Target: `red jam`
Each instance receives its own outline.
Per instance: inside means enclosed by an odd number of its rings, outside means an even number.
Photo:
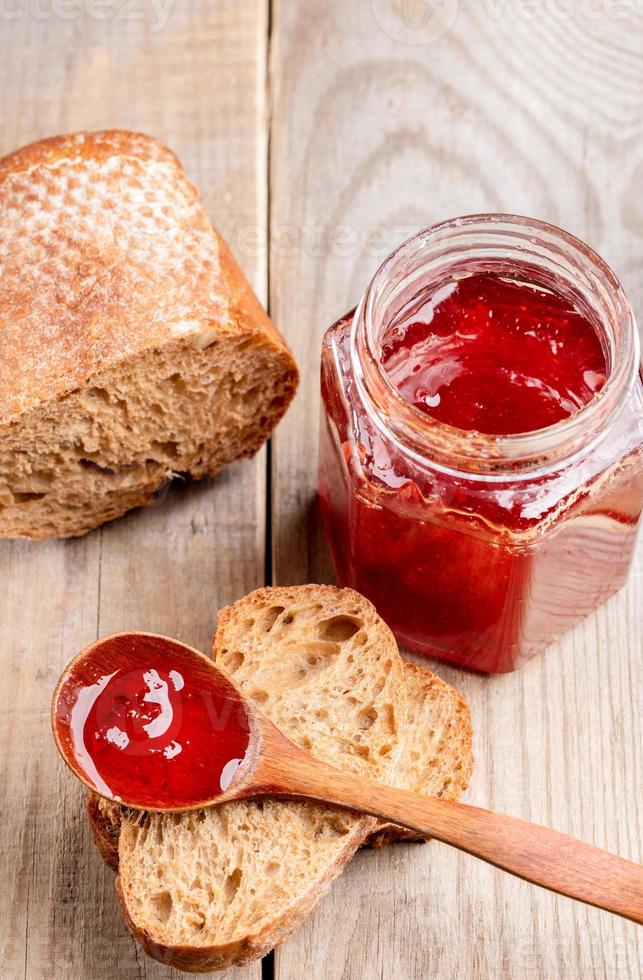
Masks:
[[[643,505],[643,389],[636,373],[635,325],[629,306],[599,259],[555,229],[513,217],[479,216],[444,224],[403,245],[380,269],[360,309],[331,327],[323,342],[319,487],[321,512],[338,580],[368,596],[404,646],[478,671],[512,671],[572,627],[624,585],[632,559]],[[596,294],[622,304],[613,336],[623,338],[611,349],[609,371],[599,333],[608,314],[596,313],[596,330],[568,272],[575,265],[598,282]],[[565,289],[552,289],[557,277],[538,275],[539,248],[556,262],[563,253]],[[498,233],[502,258],[481,265],[479,253]],[[622,382],[599,402],[620,362]],[[417,269],[442,268],[438,276],[419,279]],[[591,424],[583,410],[592,401],[599,406]],[[533,246],[535,258],[526,266],[522,258]],[[475,254],[467,269],[466,248]]]
[[[608,370],[597,331],[572,300],[538,284],[487,272],[448,279],[446,283],[423,293],[389,325],[382,340],[381,362],[392,383],[409,402],[429,416],[457,428],[499,435],[527,432],[550,426],[578,411],[604,384]]]
[[[208,668],[208,664],[180,643],[144,634],[122,634],[96,644],[88,656],[80,658],[71,677],[59,691],[54,711],[54,722],[63,752],[70,764],[101,795],[143,808],[180,809],[216,797],[227,789],[249,749],[250,731],[247,713],[234,688]]]

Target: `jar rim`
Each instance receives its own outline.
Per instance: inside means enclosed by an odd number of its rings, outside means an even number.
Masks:
[[[478,474],[494,481],[519,477],[521,471],[533,478],[534,469],[546,468],[553,460],[570,460],[600,439],[620,412],[626,394],[639,368],[639,340],[634,315],[625,291],[615,273],[597,253],[577,237],[553,224],[515,214],[483,213],[453,218],[429,227],[408,238],[385,259],[373,277],[355,313],[351,335],[351,358],[356,381],[366,404],[373,407],[379,427],[417,461],[431,460],[431,464],[452,473]],[[539,260],[552,262],[568,284],[594,307],[595,320],[606,331],[610,364],[606,382],[593,399],[570,416],[550,426],[523,433],[496,435],[460,429],[426,415],[403,397],[382,366],[375,329],[387,291],[397,296],[413,277],[398,274],[405,261],[424,257],[415,273],[427,271],[432,261],[444,273],[460,261],[464,269],[475,258],[479,263],[517,260],[538,267]],[[603,309],[595,308],[600,297]]]

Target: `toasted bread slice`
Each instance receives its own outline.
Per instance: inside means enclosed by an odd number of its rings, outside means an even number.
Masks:
[[[155,139],[125,131],[74,134],[41,141],[0,160],[0,536],[38,538],[79,535],[150,500],[176,472],[198,477],[215,473],[232,460],[255,453],[284,413],[297,387],[297,370],[291,354],[266,315],[222,239],[213,230],[199,196],[174,155]]]
[[[453,690],[424,671],[402,662],[392,635],[370,604],[355,592],[323,585],[259,590],[220,613],[213,654],[218,664],[291,739],[331,764],[391,784],[399,784],[406,770],[409,779],[454,795],[465,784],[470,765],[470,731],[467,707]],[[118,870],[117,886],[123,910],[133,932],[149,955],[181,969],[202,972],[248,963],[284,940],[312,910],[359,846],[375,835],[378,844],[399,832],[394,828],[381,828],[374,819],[323,806],[267,800],[245,801],[184,815],[137,814],[91,797],[89,812],[98,846],[105,859]],[[419,760],[406,758],[407,746],[421,744],[421,732],[407,730],[412,718],[428,719],[431,690],[439,704],[426,768],[437,775],[432,782]],[[453,748],[439,725],[458,717],[464,734],[454,731]],[[443,710],[450,691],[453,711]]]

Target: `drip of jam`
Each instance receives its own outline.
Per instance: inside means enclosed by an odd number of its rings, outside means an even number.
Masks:
[[[80,660],[60,690],[55,704],[54,721],[64,754],[73,769],[103,796],[144,808],[180,809],[214,798],[226,790],[249,750],[250,734],[248,714],[235,689],[194,652],[171,640],[143,634],[124,634],[106,639]]]
[[[594,326],[569,297],[529,280],[487,272],[478,272],[449,280],[433,290],[424,292],[402,311],[384,333],[380,361],[393,384],[408,402],[432,418],[463,430],[499,435],[529,432],[555,424],[579,411],[604,386],[607,370],[605,356]]]

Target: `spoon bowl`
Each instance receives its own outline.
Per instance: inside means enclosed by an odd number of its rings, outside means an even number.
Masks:
[[[315,758],[284,736],[205,655],[172,639],[148,633],[120,633],[94,643],[75,658],[64,671],[53,695],[52,728],[60,754],[79,780],[101,796],[138,810],[187,811],[257,796],[317,801],[369,814],[447,843],[528,881],[643,924],[643,868],[571,837],[512,817],[458,803],[425,797],[347,774]]]
[[[59,682],[53,698],[52,725],[59,751],[76,776],[97,794],[133,808],[158,811],[196,809],[222,798],[232,783],[249,774],[258,755],[261,729],[253,709],[234,685],[202,653],[165,637],[144,633],[124,633],[108,637],[91,645],[69,664]]]

